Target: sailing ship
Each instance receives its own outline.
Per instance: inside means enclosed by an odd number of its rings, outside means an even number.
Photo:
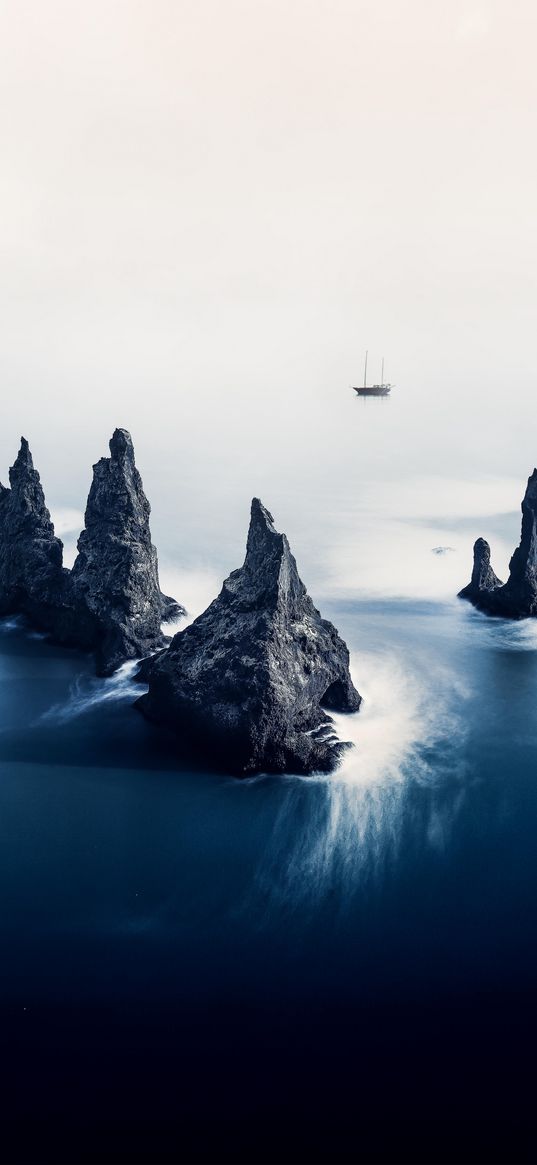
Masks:
[[[385,397],[389,395],[393,386],[389,383],[384,383],[384,356],[382,359],[382,367],[380,383],[367,386],[367,372],[368,352],[366,351],[365,359],[364,380],[363,386],[359,387],[354,386],[354,391],[360,396]]]

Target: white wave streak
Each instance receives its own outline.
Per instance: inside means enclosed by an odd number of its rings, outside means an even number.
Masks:
[[[86,713],[99,705],[126,700],[133,701],[145,690],[132,680],[140,661],[135,660],[126,662],[111,676],[105,679],[98,679],[80,675],[71,686],[70,692],[66,701],[53,706],[40,716],[40,721],[51,721],[55,723],[66,723]]]
[[[379,880],[388,866],[398,861],[403,846],[422,843],[438,850],[445,847],[463,802],[465,766],[461,748],[465,733],[459,709],[466,692],[451,673],[436,667],[428,685],[409,674],[396,659],[372,657],[365,662],[362,656],[360,670],[370,678],[362,710],[356,717],[335,717],[341,738],[356,742],[333,778],[290,778],[279,783],[279,805],[270,835],[254,879],[253,893],[265,902],[265,914],[258,920],[263,926],[275,911],[287,911],[305,919],[308,905],[316,911],[323,901],[329,905],[332,920],[347,908],[354,893],[367,882]]]
[[[23,624],[21,618],[17,616],[12,617],[7,617],[0,619],[0,633],[4,634],[8,634],[15,631],[19,631],[23,628]]]
[[[486,645],[493,649],[511,652],[537,651],[537,625],[534,620],[529,618],[518,621],[513,621],[498,619],[472,612],[470,616],[475,623],[479,620],[485,631],[484,637]]]

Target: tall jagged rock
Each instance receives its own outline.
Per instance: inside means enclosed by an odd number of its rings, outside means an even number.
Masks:
[[[504,616],[517,618],[537,615],[537,469],[535,469],[528,480],[526,492],[521,506],[522,512],[521,538],[519,546],[514,552],[509,565],[509,577],[504,587],[497,594]]]
[[[514,552],[509,565],[509,578],[505,584],[501,584],[490,567],[490,553],[487,542],[480,538],[474,548],[474,569],[471,583],[460,593],[460,597],[467,598],[484,611],[507,618],[517,619],[537,615],[537,468],[529,478],[522,504],[522,523],[520,544]],[[486,552],[477,549],[485,546]],[[481,553],[481,570],[478,560]]]
[[[33,619],[39,626],[48,628],[54,616],[54,611],[64,592],[68,573],[62,566],[63,545],[56,536],[38,473],[34,467],[28,442],[23,436],[17,458],[9,472],[10,488],[0,485],[0,614],[24,613]]]
[[[110,457],[100,459],[95,465],[85,516],[85,527],[78,540],[78,553],[71,574],[78,611],[81,607],[88,621],[93,624],[98,667],[100,674],[109,674],[124,660],[139,657],[160,648],[168,641],[161,632],[161,621],[184,615],[184,608],[162,593],[159,586],[157,552],[151,541],[149,521],[150,505],[144,493],[142,481],[135,464],[133,444],[129,433],[124,429],[116,429],[109,443]]]
[[[218,765],[239,775],[260,771],[309,773],[334,769],[345,745],[335,737],[328,711],[356,712],[362,701],[350,678],[348,649],[333,625],[320,617],[301,580],[286,537],[275,530],[272,517],[258,499],[253,499],[245,564],[226,579],[219,595],[202,615],[175,636],[169,648],[148,662],[143,670],[150,690],[136,703],[148,718],[171,727],[182,740],[209,754]]]

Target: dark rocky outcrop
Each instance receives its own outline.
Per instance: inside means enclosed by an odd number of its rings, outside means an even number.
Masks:
[[[329,711],[356,712],[362,701],[350,678],[348,650],[334,626],[320,616],[301,581],[286,537],[275,530],[272,517],[259,500],[253,499],[245,562],[227,578],[218,597],[200,617],[173,638],[170,647],[145,664],[144,675],[150,689],[137,703],[141,711],[151,720],[170,726],[185,743],[205,752],[222,768],[242,775],[258,771],[307,773],[333,770],[345,745],[334,737]]]
[[[62,566],[63,545],[55,535],[38,473],[35,469],[27,440],[22,438],[19,452],[15,462],[9,472],[10,488],[0,485],[0,615],[25,613],[40,626],[49,628],[67,585],[68,572]]]
[[[85,527],[78,541],[78,554],[72,572],[62,566],[62,543],[55,535],[38,474],[33,465],[27,441],[23,437],[20,452],[10,472],[10,490],[0,485],[0,614],[23,613],[38,627],[50,633],[57,642],[95,652],[98,672],[107,675],[126,659],[139,658],[169,642],[161,630],[161,621],[184,614],[184,608],[160,592],[156,549],[152,546],[149,525],[150,508],[135,464],[132,442],[127,430],[116,430],[110,442],[111,456],[96,463],[85,516]]]
[[[490,558],[491,554],[489,544],[484,538],[478,538],[473,547],[474,558],[471,582],[459,593],[459,597],[468,599],[472,601],[478,601],[480,596],[485,592],[492,591],[504,585],[492,569]]]
[[[135,465],[133,444],[129,433],[123,429],[116,429],[110,442],[110,458],[102,458],[96,463],[85,515],[85,526],[78,541],[78,554],[72,570],[72,578],[78,609],[82,608],[86,620],[94,625],[99,672],[107,675],[126,659],[136,658],[158,649],[167,641],[160,630],[162,621],[185,615],[184,608],[160,591],[156,548],[152,544],[149,524],[150,506],[144,493],[141,477]]]
[[[477,541],[474,548],[474,567],[471,584],[460,592],[460,597],[467,598],[487,613],[515,619],[537,615],[537,469],[534,470],[528,481],[526,492],[522,504],[522,523],[520,544],[514,552],[509,565],[509,578],[505,584],[500,583],[490,565],[490,551],[487,543],[482,538]]]

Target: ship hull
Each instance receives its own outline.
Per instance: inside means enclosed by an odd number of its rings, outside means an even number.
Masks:
[[[359,396],[364,396],[383,397],[388,396],[391,390],[390,386],[372,386],[370,387],[355,387],[354,390]]]

